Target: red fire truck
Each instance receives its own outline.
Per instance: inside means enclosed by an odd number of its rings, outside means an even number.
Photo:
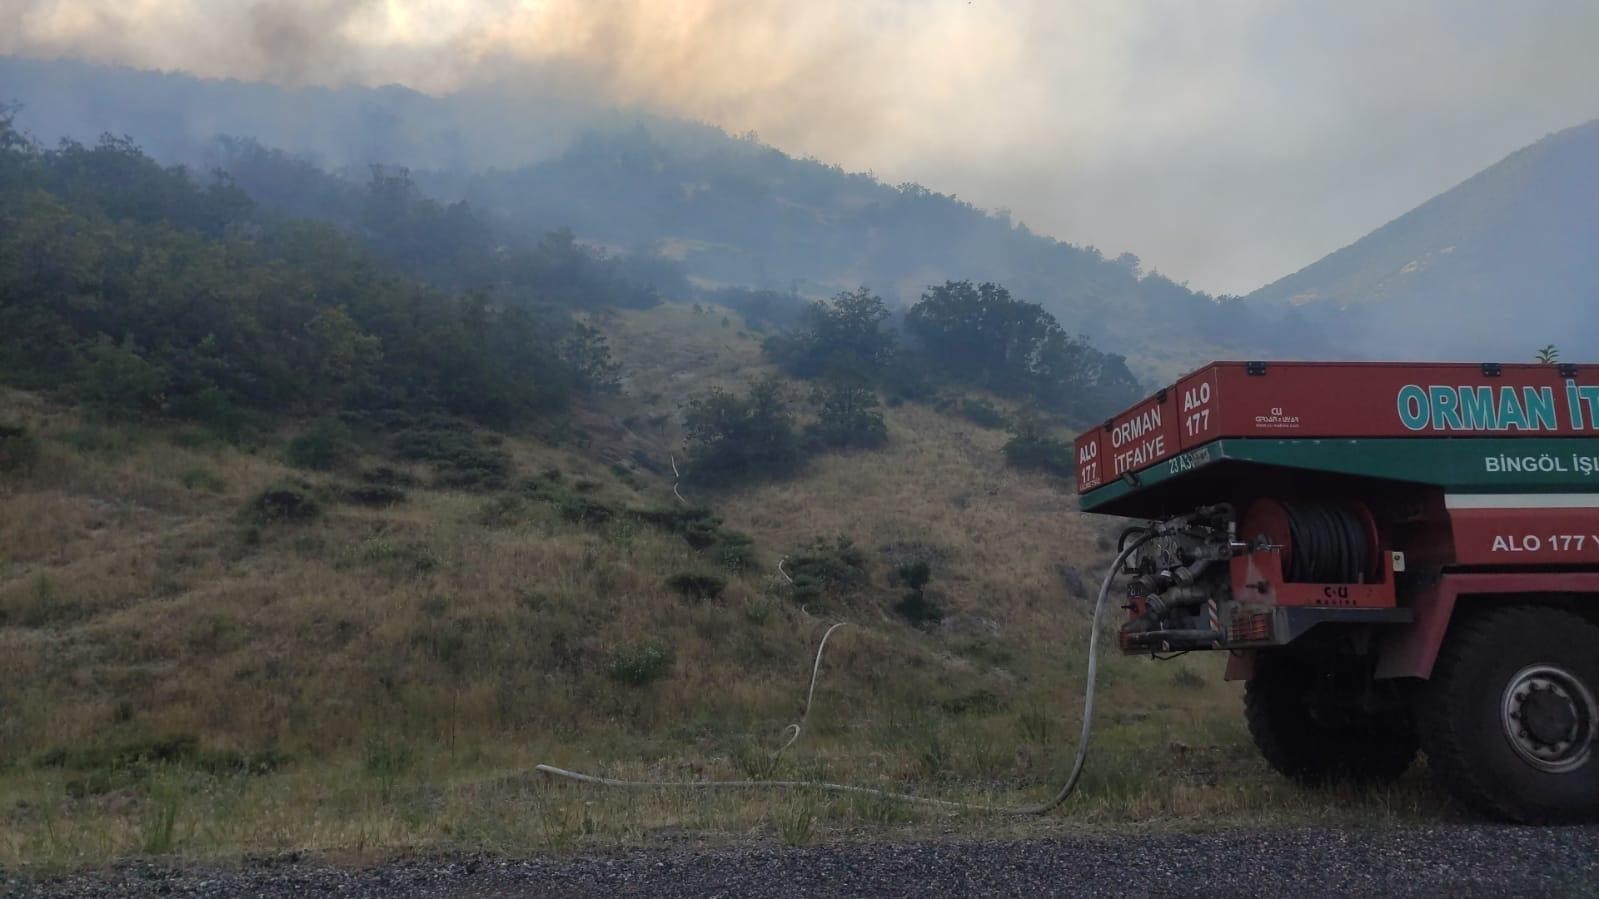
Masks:
[[[1549,824],[1599,818],[1599,366],[1554,365],[1219,362],[1202,368],[1081,436],[1075,443],[1079,499],[1084,510],[1134,519],[1122,536],[1131,580],[1120,646],[1129,653],[1228,651],[1227,678],[1245,680],[1246,717],[1255,742],[1271,766],[1303,784],[1394,779],[1423,751],[1432,772],[1462,801],[1491,817]]]

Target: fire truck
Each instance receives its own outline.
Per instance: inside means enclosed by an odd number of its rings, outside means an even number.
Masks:
[[[1527,824],[1599,820],[1599,365],[1218,362],[1201,368],[1076,439],[1078,497],[1083,510],[1130,519],[1121,537],[1129,586],[1119,640],[1124,652],[1159,655],[1195,651],[1227,652],[1226,678],[1244,681],[1245,714],[1254,741],[1271,767],[1304,785],[1397,779],[1423,753],[1429,770],[1462,802],[1488,816]]]

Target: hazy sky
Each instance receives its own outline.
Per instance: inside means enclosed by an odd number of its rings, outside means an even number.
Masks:
[[[1599,116],[1599,3],[1592,0],[1339,0],[1335,2],[1064,0],[239,0],[0,0],[0,52],[53,55],[296,84],[399,83],[436,94],[486,83],[554,83],[589,97],[703,120],[894,182],[912,179],[988,208],[1005,208],[1037,230],[1115,254],[1129,249],[1169,276],[1215,292],[1244,292],[1311,262],[1544,134]]]

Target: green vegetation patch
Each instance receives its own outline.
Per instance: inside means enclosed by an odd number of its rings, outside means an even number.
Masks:
[[[37,439],[25,428],[19,425],[0,423],[0,474],[23,472],[31,468],[37,460],[39,451]]]
[[[666,677],[672,670],[675,657],[671,647],[662,641],[653,639],[625,644],[616,647],[611,654],[608,670],[609,677],[617,682],[635,686],[646,685]]]

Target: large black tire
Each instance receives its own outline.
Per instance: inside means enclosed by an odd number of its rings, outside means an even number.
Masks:
[[[1419,749],[1408,711],[1401,704],[1381,712],[1363,712],[1351,701],[1339,702],[1339,691],[1324,679],[1331,676],[1304,659],[1284,653],[1263,653],[1257,660],[1256,671],[1246,684],[1245,705],[1248,728],[1259,751],[1276,771],[1305,786],[1323,786],[1336,783],[1381,783],[1397,779],[1413,761]]]
[[[1501,607],[1454,622],[1418,705],[1420,736],[1430,765],[1450,793],[1486,816],[1522,823],[1572,823],[1599,819],[1599,703],[1599,627],[1573,613],[1557,608],[1525,605]]]

